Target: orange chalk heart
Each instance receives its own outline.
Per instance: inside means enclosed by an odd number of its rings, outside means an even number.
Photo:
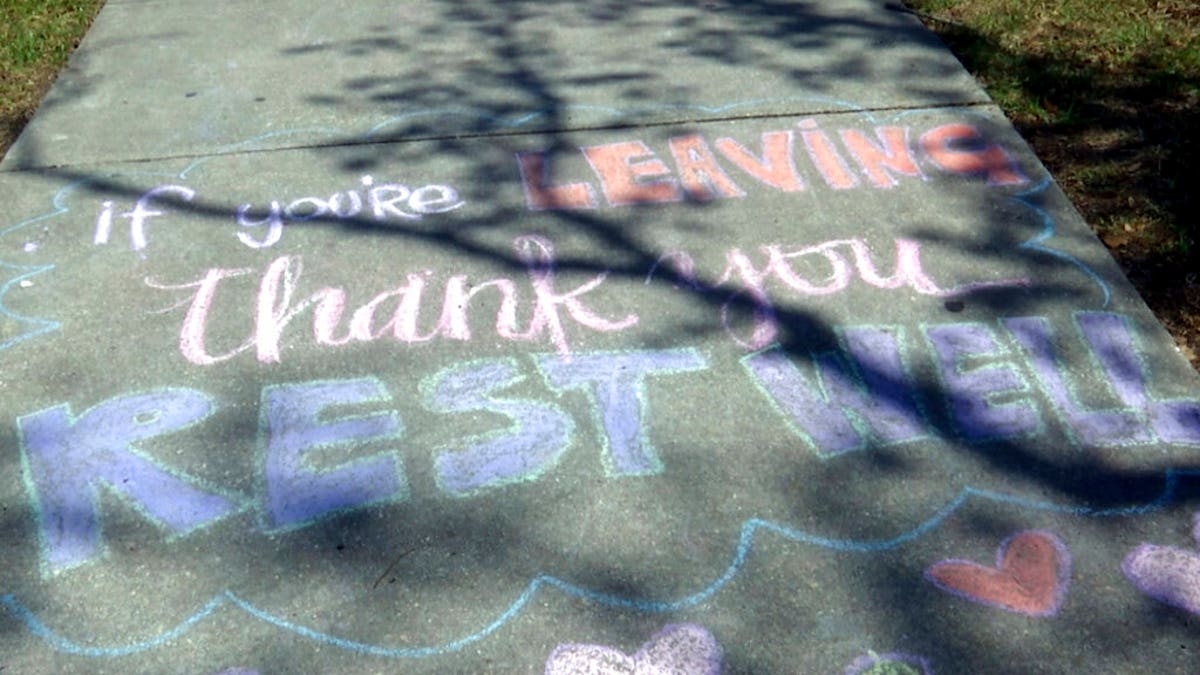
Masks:
[[[1013,612],[1034,616],[1051,616],[1057,613],[1065,596],[1070,581],[1071,563],[1068,550],[1058,537],[1050,532],[1029,530],[1018,532],[1004,541],[999,547],[995,568],[963,560],[943,560],[926,569],[925,575],[928,580],[943,590],[969,600]]]

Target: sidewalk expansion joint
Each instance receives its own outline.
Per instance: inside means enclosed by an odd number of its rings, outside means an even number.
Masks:
[[[976,108],[994,106],[991,100],[934,104],[886,106],[850,109],[834,109],[799,112],[785,112],[686,118],[640,122],[617,123],[543,129],[482,131],[465,133],[448,133],[398,138],[373,138],[353,137],[341,140],[259,148],[229,149],[246,141],[241,141],[207,153],[183,153],[102,161],[23,166],[0,170],[0,174],[34,173],[64,169],[85,169],[90,167],[137,164],[181,160],[191,160],[239,155],[251,155],[285,151],[348,148],[376,145],[394,145],[451,141],[459,142],[488,138],[511,138],[529,136],[559,136],[568,134],[677,126],[693,124],[708,124],[737,121],[768,120],[795,117],[823,117],[851,114],[863,115]]]

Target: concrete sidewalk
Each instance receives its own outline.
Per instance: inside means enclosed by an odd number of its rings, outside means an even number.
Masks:
[[[780,2],[284,2],[110,0],[34,120],[0,164],[0,605],[0,672],[132,673],[307,672],[1194,673],[1200,571],[1193,521],[1200,428],[1200,381],[1009,123],[938,41],[902,10],[871,0]]]

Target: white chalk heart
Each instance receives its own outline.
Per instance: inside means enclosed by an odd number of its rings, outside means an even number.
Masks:
[[[1153,545],[1144,543],[1129,554],[1123,561],[1122,570],[1131,583],[1145,594],[1167,604],[1183,609],[1194,614],[1200,614],[1200,554],[1194,551],[1174,547]],[[1193,538],[1200,544],[1200,512],[1193,519]]]
[[[610,647],[600,645],[572,644],[561,645],[552,652],[546,663],[545,674],[550,675],[717,675],[721,670],[722,650],[711,634],[705,628],[692,624],[671,624],[659,631],[632,656]]]

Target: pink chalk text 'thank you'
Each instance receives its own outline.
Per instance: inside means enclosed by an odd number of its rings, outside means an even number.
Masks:
[[[218,290],[226,280],[252,273],[251,269],[211,268],[196,280],[181,284],[165,285],[146,279],[146,283],[155,289],[192,291],[192,296],[181,327],[179,345],[181,355],[196,365],[209,365],[225,361],[252,349],[261,363],[279,363],[285,328],[311,308],[312,335],[318,345],[331,346],[388,339],[403,343],[421,343],[439,338],[466,341],[473,337],[468,314],[472,298],[488,289],[499,294],[500,301],[494,324],[495,335],[509,341],[547,340],[562,355],[571,352],[566,330],[568,321],[594,332],[617,332],[637,324],[638,316],[632,313],[609,319],[585,305],[584,296],[602,285],[608,273],[600,273],[569,291],[560,291],[556,286],[553,243],[541,237],[528,235],[514,239],[515,255],[526,265],[527,281],[533,297],[527,326],[518,326],[519,295],[517,282],[507,276],[472,284],[466,275],[454,275],[445,283],[441,313],[433,328],[421,329],[420,318],[431,271],[409,273],[401,285],[379,293],[364,304],[348,312],[345,289],[335,287],[323,287],[302,300],[295,297],[304,270],[301,256],[280,256],[270,263],[262,274],[255,301],[250,304],[254,322],[252,334],[238,346],[216,354],[209,349],[207,333]]]
[[[319,346],[332,347],[386,340],[409,344],[441,340],[468,341],[472,339],[471,302],[482,293],[491,293],[499,300],[492,325],[495,336],[508,341],[547,342],[560,354],[572,353],[568,328],[607,334],[621,332],[640,323],[636,313],[620,309],[603,312],[588,304],[588,294],[600,289],[609,275],[605,271],[568,290],[560,290],[556,281],[554,243],[540,236],[524,235],[513,240],[516,256],[527,267],[524,282],[506,276],[477,282],[462,274],[452,275],[443,284],[436,320],[425,320],[431,303],[436,304],[432,270],[409,272],[401,285],[377,293],[361,306],[348,308],[346,289],[326,286],[306,295],[299,290],[304,272],[302,256],[279,256],[260,274],[256,292],[247,304],[217,300],[238,292],[227,282],[257,272],[248,268],[211,268],[195,280],[170,285],[147,279],[146,284],[155,289],[191,293],[179,333],[179,351],[190,363],[209,366],[251,351],[262,364],[280,363],[288,327],[309,312],[312,340]],[[864,238],[833,240],[810,246],[764,245],[757,257],[736,247],[727,251],[724,272],[708,285],[697,277],[693,259],[684,250],[665,253],[647,275],[648,282],[670,267],[672,279],[685,281],[694,292],[729,291],[715,319],[736,343],[747,349],[760,349],[775,340],[779,332],[776,304],[784,299],[828,296],[848,289],[856,278],[866,286],[881,290],[906,290],[925,295],[948,296],[985,286],[1024,285],[1026,280],[1018,279],[964,284],[944,290],[923,269],[919,242],[895,239],[891,273],[882,272]],[[211,318],[232,310],[240,314],[248,309],[254,323],[250,333],[238,346],[214,348],[208,343]],[[730,309],[740,300],[752,307],[750,330],[740,328]],[[809,258],[823,266],[805,265],[807,276],[797,264]]]

